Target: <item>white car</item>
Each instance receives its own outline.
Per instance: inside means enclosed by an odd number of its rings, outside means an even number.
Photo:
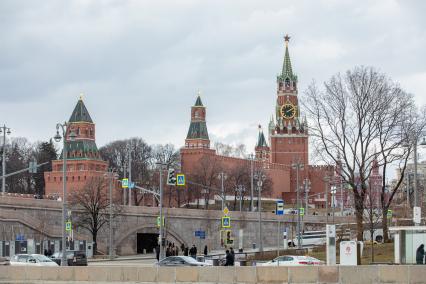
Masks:
[[[295,266],[314,265],[320,265],[324,264],[324,262],[315,258],[308,256],[307,256],[306,256],[284,255],[286,256],[280,256],[270,261],[263,263],[259,263],[259,266]]]
[[[156,263],[155,266],[211,266],[212,264],[204,262],[200,262],[191,257],[187,256],[171,256],[163,259]]]
[[[19,254],[12,256],[10,260],[10,265],[15,266],[58,266],[58,264],[47,257],[43,255],[39,254]]]

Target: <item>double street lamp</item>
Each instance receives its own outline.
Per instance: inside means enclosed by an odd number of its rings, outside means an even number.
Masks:
[[[2,125],[4,126],[0,127],[0,134],[3,133],[3,137],[2,160],[2,192],[4,195],[5,191],[5,187],[6,183],[5,179],[6,171],[6,158],[5,154],[6,150],[6,134],[9,135],[11,134],[10,128],[6,127],[6,125]]]
[[[113,228],[112,224],[113,210],[112,206],[113,202],[112,193],[113,184],[114,180],[118,179],[118,175],[115,171],[114,169],[110,168],[106,174],[104,176],[108,178],[109,180],[109,259],[112,259],[114,254],[113,245]]]
[[[263,173],[259,172],[254,175],[254,179],[257,180],[258,196],[258,216],[259,236],[259,251],[262,252],[263,250],[262,230],[261,213],[261,194],[263,183],[263,182],[266,178],[266,177]]]
[[[67,143],[66,145],[67,140],[73,141],[78,136],[72,131],[70,131],[67,138],[68,129],[69,125],[65,122],[65,124],[57,123],[56,128],[57,132],[53,139],[57,142],[60,142],[63,137],[63,153],[62,151],[63,165],[62,169],[63,175],[63,182],[62,217],[62,253],[61,266],[67,266],[66,247],[66,222],[67,218],[66,205],[67,191],[66,186],[67,182],[66,173],[67,151]],[[62,137],[59,131],[61,129],[62,131]]]
[[[242,202],[243,194],[245,191],[245,187],[242,185],[238,185],[235,189],[235,190],[238,194],[239,200],[239,210],[241,213],[242,209]]]

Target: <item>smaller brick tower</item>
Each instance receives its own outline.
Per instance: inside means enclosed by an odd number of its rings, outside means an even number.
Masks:
[[[260,125],[259,124],[259,129],[258,140],[255,149],[255,154],[256,160],[265,161],[269,161],[270,148],[268,146],[262,129]]]
[[[67,171],[66,175],[67,183],[67,192],[71,193],[84,187],[90,178],[104,176],[108,168],[108,163],[102,160],[95,141],[95,125],[92,120],[81,97],[80,97],[68,122],[68,126],[66,135],[67,159]],[[62,196],[62,182],[63,176],[62,172],[63,162],[62,158],[63,152],[62,152],[59,160],[52,161],[52,171],[45,173],[46,195],[55,196]],[[72,142],[68,137],[72,130],[76,135]]]

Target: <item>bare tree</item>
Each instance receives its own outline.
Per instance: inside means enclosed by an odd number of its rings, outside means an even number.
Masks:
[[[107,192],[108,192],[107,178],[102,177],[91,177],[82,190],[77,190],[73,192],[70,198],[70,205],[76,209],[80,209],[81,210],[74,220],[77,227],[83,228],[90,232],[94,243],[93,249],[95,255],[97,252],[97,241],[98,233],[102,228],[102,227],[109,222],[109,208],[110,202],[117,204],[114,200],[109,200]],[[120,209],[120,206],[113,206],[113,217],[115,218]]]
[[[309,129],[311,136],[316,142],[316,154],[320,156],[322,160],[329,164],[334,165],[338,163],[338,157],[343,158],[344,167],[341,172],[342,178],[351,188],[353,194],[357,225],[357,240],[363,240],[363,221],[364,203],[367,193],[368,183],[373,161],[377,156],[379,165],[393,162],[398,159],[401,155],[394,156],[394,152],[388,152],[392,148],[398,149],[402,139],[396,139],[401,133],[401,113],[404,113],[406,105],[399,100],[408,97],[399,87],[383,74],[371,67],[356,67],[343,74],[337,74],[324,84],[324,90],[320,91],[313,82],[306,91],[305,108],[310,119],[310,125]],[[387,153],[388,160],[384,160],[382,152]],[[388,130],[389,136],[383,135]]]
[[[208,209],[208,202],[214,193],[218,192],[214,192],[213,188],[217,187],[219,183],[219,174],[223,168],[221,163],[218,159],[213,156],[202,156],[198,161],[191,176],[196,183],[200,184],[200,186],[195,186],[195,192],[195,196],[199,200],[203,197],[205,201],[205,209]],[[199,202],[197,202],[197,209],[199,206]]]

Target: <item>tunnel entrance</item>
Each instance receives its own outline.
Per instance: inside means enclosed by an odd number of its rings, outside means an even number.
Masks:
[[[151,233],[137,233],[137,253],[141,255],[144,251],[145,248],[146,252],[147,253],[153,253],[156,246],[158,242],[158,238],[159,234]]]

